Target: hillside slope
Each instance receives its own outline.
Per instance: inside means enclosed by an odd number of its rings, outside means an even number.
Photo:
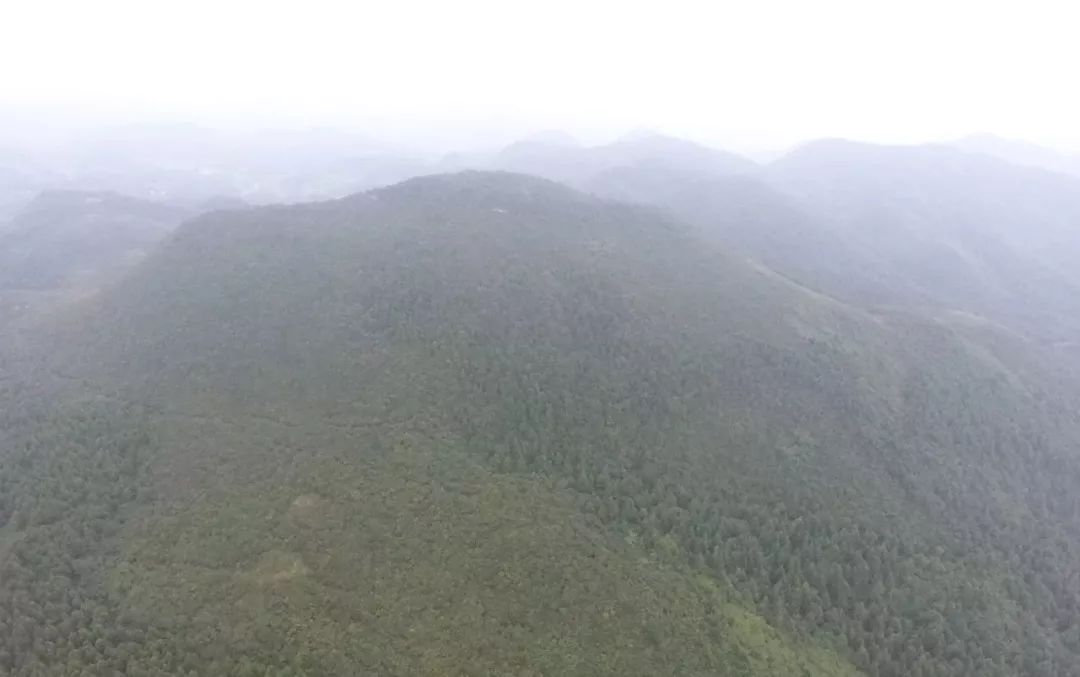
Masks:
[[[968,310],[1047,341],[1066,340],[1080,329],[1080,276],[1074,263],[1080,255],[1080,180],[1040,169],[1023,167],[941,146],[892,147],[823,140],[797,150],[768,167],[766,179],[794,197],[861,255],[848,276],[854,285],[865,284],[863,301]]]
[[[692,172],[667,170],[649,166],[623,166],[600,173],[585,184],[584,188],[593,194],[630,203],[655,206],[686,223],[695,226],[705,238],[731,251],[743,254],[811,289],[820,290],[847,301],[858,302],[862,296],[855,293],[859,288],[876,282],[856,275],[857,266],[865,264],[864,254],[834,230],[825,215],[816,214],[795,198],[768,184],[762,177],[755,175],[712,177]]]
[[[114,278],[163,239],[168,233],[191,214],[182,209],[110,193],[67,191],[54,191],[41,194],[17,215],[0,233],[0,289],[38,290],[99,285],[102,279]]]
[[[1080,180],[943,146],[893,147],[828,140],[805,145],[752,175],[727,177],[647,166],[619,166],[593,176],[584,186],[596,194],[660,207],[701,229],[710,238],[759,261],[805,285],[854,305],[896,307],[940,316],[955,311],[974,314],[1050,345],[1072,342],[1080,327],[1080,280],[1074,262],[1080,254]]]
[[[338,201],[207,215],[186,224],[124,281],[89,307],[49,349],[104,411],[30,426],[6,457],[7,548],[23,566],[5,580],[4,613],[32,619],[8,630],[8,664],[27,674],[46,642],[61,642],[109,666],[122,646],[141,669],[345,671],[572,674],[779,674],[1076,675],[1080,650],[1078,439],[1075,393],[1045,376],[1048,365],[974,339],[980,330],[905,314],[870,314],[811,291],[758,264],[725,252],[658,211],[599,200],[543,180],[507,174],[465,173],[420,179]],[[47,597],[57,577],[73,578],[99,611],[81,615],[94,629],[84,634],[61,603],[25,615],[19,590],[29,586]],[[213,637],[206,655],[185,643]],[[79,475],[88,461],[101,475]]]
[[[0,548],[4,577],[0,583],[0,658],[5,674],[302,674],[421,674],[707,675],[728,672],[752,675],[857,675],[834,651],[790,638],[770,627],[736,593],[649,558],[639,547],[611,537],[575,506],[571,495],[549,482],[491,473],[445,441],[380,425],[361,433],[313,425],[302,429],[262,417],[187,418],[86,403],[32,426],[3,463],[3,530]]]

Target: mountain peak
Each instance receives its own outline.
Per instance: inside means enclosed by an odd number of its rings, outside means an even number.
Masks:
[[[577,202],[588,198],[584,195],[564,185],[548,179],[532,175],[507,171],[466,170],[455,173],[435,174],[413,178],[392,186],[353,196],[353,200],[388,199],[459,200],[463,198],[478,200],[525,202],[535,202],[548,199],[569,199]]]

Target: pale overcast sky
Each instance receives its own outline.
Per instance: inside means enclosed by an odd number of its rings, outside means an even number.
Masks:
[[[733,147],[780,146],[823,135],[893,142],[942,140],[974,132],[989,132],[1071,147],[1080,147],[1080,97],[1077,93],[1080,15],[1072,2],[912,0],[743,0],[732,2],[537,1],[531,2],[465,0],[348,2],[201,1],[7,0],[0,23],[0,105],[9,118],[53,112],[104,119],[165,119],[243,125],[340,125],[406,131],[414,129],[501,130],[559,127],[589,138],[643,126]]]

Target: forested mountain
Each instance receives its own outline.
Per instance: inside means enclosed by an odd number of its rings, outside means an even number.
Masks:
[[[195,211],[109,193],[86,191],[49,191],[36,196],[7,223],[0,224],[0,382],[10,379],[10,364],[28,358],[26,348],[37,343],[38,331],[46,331],[55,316],[77,306],[80,301],[121,278],[185,219],[193,215]]]
[[[934,313],[958,311],[976,315],[1043,342],[1072,342],[1080,329],[1080,228],[1080,180],[1036,168],[1024,167],[943,146],[890,147],[839,141],[821,141],[799,148],[750,177],[722,178],[623,167],[601,174],[586,186],[598,194],[658,205],[701,227],[704,232],[810,287],[864,307],[887,306]]]
[[[153,247],[192,212],[178,208],[110,193],[71,191],[55,191],[41,194],[0,230],[0,289],[39,290],[84,286],[97,286],[101,279],[116,275]]]
[[[706,177],[719,177],[750,173],[758,168],[752,161],[735,154],[710,148],[682,139],[651,133],[642,133],[628,136],[606,145],[585,147],[568,142],[565,138],[548,135],[526,139],[511,145],[486,162],[473,163],[493,169],[524,173],[543,177],[580,187],[602,173],[615,169],[648,167],[656,170],[681,172]]]
[[[1048,340],[1064,340],[1080,328],[1080,273],[1074,263],[1080,255],[1080,180],[1041,170],[1021,167],[943,147],[885,147],[839,142],[819,142],[795,151],[770,167],[769,180],[800,198],[832,225],[843,239],[864,252],[863,264],[878,288],[866,294],[868,300],[889,303],[918,303],[971,311]]]
[[[468,172],[420,179],[330,202],[213,213],[187,222],[114,288],[60,317],[38,347],[47,357],[5,380],[0,462],[0,662],[10,674],[271,674],[1080,675],[1079,392],[1052,358],[1022,336],[900,309],[866,309],[810,289],[656,210],[594,198],[544,180],[511,174]],[[749,214],[798,214],[802,208],[760,185],[730,179],[727,194]],[[64,392],[35,397],[35,373],[63,374]]]
[[[823,291],[854,302],[860,299],[849,294],[852,284],[869,285],[871,281],[858,277],[858,272],[866,265],[865,254],[837,232],[827,218],[820,217],[796,198],[769,184],[758,174],[723,177],[707,177],[692,172],[667,170],[641,166],[615,168],[599,174],[583,185],[592,194],[631,203],[656,206],[686,223],[697,227],[703,236],[731,251],[751,258],[811,289]]]

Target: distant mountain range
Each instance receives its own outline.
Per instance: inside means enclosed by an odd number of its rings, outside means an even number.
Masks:
[[[490,168],[536,175],[577,185],[593,178],[602,172],[625,167],[651,167],[657,169],[686,172],[708,177],[725,176],[752,172],[758,167],[752,161],[734,154],[708,148],[685,140],[653,134],[644,134],[631,137],[608,145],[586,148],[541,140],[528,140],[509,146],[490,161]]]
[[[1080,274],[1073,263],[1080,254],[1080,180],[1065,175],[1029,168],[943,146],[893,147],[838,141],[823,141],[803,146],[754,173],[725,178],[711,178],[690,172],[622,167],[597,176],[585,187],[604,196],[658,205],[699,226],[724,242],[813,288],[858,304],[972,312],[1046,341],[1063,340],[1080,330]]]
[[[1024,141],[1008,139],[987,134],[969,136],[953,142],[949,145],[967,151],[992,156],[1015,164],[1041,168],[1080,177],[1080,155],[1065,153]]]

